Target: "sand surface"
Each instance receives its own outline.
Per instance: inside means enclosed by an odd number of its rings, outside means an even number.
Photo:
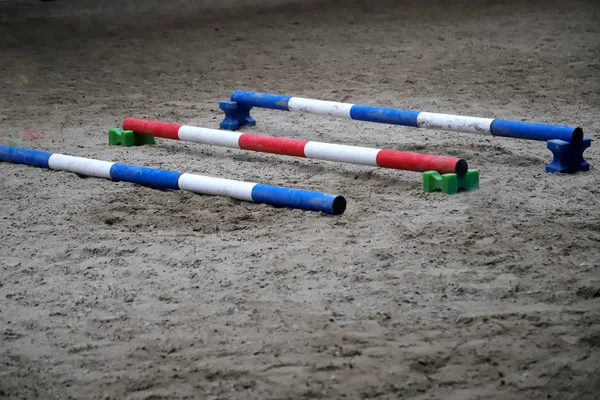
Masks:
[[[453,196],[422,193],[420,174],[226,149],[158,139],[155,146],[128,148],[108,146],[106,131],[131,116],[216,128],[223,117],[217,104],[237,88],[332,100],[430,111],[583,126],[586,137],[600,139],[600,5],[595,1],[486,1],[458,2],[426,0],[417,5],[384,6],[385,2],[325,7],[289,7],[266,10],[202,12],[194,8],[168,9],[169,15],[136,14],[108,7],[104,15],[81,12],[81,6],[66,1],[0,7],[7,19],[0,24],[0,143],[18,142],[36,149],[173,170],[343,194],[349,202],[345,215],[335,217],[182,192],[169,192],[20,165],[0,164],[0,398],[19,399],[227,399],[346,398],[471,399],[597,399],[600,392],[600,153],[595,141],[586,153],[593,170],[573,175],[550,175],[543,171],[551,156],[544,143],[401,127],[256,109],[257,126],[246,130],[271,135],[463,157],[481,173],[481,190]],[[52,11],[45,20],[37,7]]]

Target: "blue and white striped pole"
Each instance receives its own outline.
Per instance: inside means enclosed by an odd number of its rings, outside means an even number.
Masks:
[[[72,172],[79,175],[109,179],[116,181],[124,181],[156,188],[188,191],[201,194],[228,197],[236,199],[258,203],[263,203],[275,206],[318,211],[329,214],[338,215],[343,214],[346,208],[346,201],[343,196],[275,186],[211,177],[116,163],[86,158],[77,157],[9,146],[0,145],[0,161]]]
[[[583,131],[580,127],[494,119],[406,110],[327,101],[239,90],[234,90],[231,95],[231,101],[221,102],[220,107],[225,113],[226,117],[221,124],[221,129],[236,130],[242,125],[254,125],[255,121],[249,116],[250,109],[254,107],[306,113],[371,122],[400,125],[418,128],[435,129],[467,133],[481,134],[522,139],[545,141],[557,139],[569,142],[580,142],[583,138]]]

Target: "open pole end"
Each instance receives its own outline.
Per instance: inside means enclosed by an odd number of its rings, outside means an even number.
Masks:
[[[572,141],[573,143],[577,143],[583,141],[584,138],[583,129],[579,127],[576,127],[573,132],[572,137]]]
[[[337,195],[334,199],[332,203],[332,209],[331,214],[334,215],[340,215],[344,213],[346,209],[347,204],[346,200],[343,196]]]
[[[461,176],[467,175],[466,174],[468,170],[468,165],[467,161],[463,159],[459,159],[456,164],[455,168],[455,172],[458,177],[463,177]]]

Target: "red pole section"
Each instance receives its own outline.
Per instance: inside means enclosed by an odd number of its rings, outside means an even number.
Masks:
[[[131,118],[126,118],[123,123],[123,129],[133,131],[138,134],[142,135],[159,137],[176,140],[180,140],[178,134],[181,124],[168,123],[156,121],[146,120]]]
[[[139,134],[246,150],[314,159],[366,165],[410,171],[421,172],[435,170],[442,174],[455,173],[460,176],[466,174],[468,167],[467,162],[459,158],[361,147],[326,143],[296,139],[274,137],[252,134],[151,121],[128,118],[123,122],[123,129],[131,130]]]
[[[402,152],[389,150],[380,150],[377,156],[377,166],[385,168],[390,168],[422,172],[435,170],[441,173],[455,173],[458,175],[465,175],[468,169],[468,165],[466,161],[458,158],[444,157],[440,156],[423,154]]]
[[[245,133],[240,136],[238,144],[240,149],[277,154],[300,157],[305,157],[304,150],[305,146],[308,141],[288,138],[283,138],[271,137],[253,134]]]

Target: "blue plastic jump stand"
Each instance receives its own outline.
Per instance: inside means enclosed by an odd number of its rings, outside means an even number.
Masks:
[[[250,115],[251,106],[245,106],[235,101],[222,101],[219,103],[219,107],[225,114],[225,118],[220,124],[220,129],[234,131],[239,129],[243,125],[255,126],[256,122]]]
[[[591,145],[591,138],[585,137],[582,141],[574,143],[564,141],[557,139],[549,140],[547,143],[547,148],[553,153],[554,157],[553,161],[546,166],[546,172],[551,173],[568,173],[570,174],[579,171],[589,171],[590,166],[588,162],[584,160],[583,155],[584,151]]]

